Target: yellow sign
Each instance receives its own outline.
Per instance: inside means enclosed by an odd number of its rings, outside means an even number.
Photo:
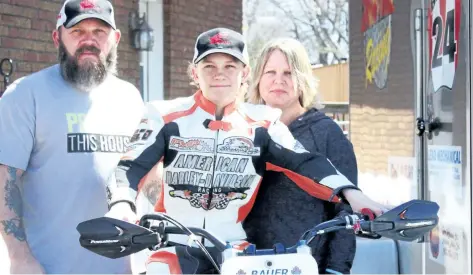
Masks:
[[[386,30],[380,41],[375,46],[373,38],[369,38],[366,45],[366,52],[365,50],[366,58],[366,82],[372,84],[376,73],[383,71],[387,72],[388,67],[389,63],[390,51],[390,47],[391,27],[389,26]]]

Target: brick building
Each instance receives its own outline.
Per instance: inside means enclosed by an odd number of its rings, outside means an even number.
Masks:
[[[359,162],[359,169],[361,173],[368,172],[386,174],[388,169],[388,158],[392,156],[410,157],[414,155],[415,102],[413,93],[414,85],[414,73],[411,43],[411,1],[394,1],[395,8],[393,12],[387,11],[383,18],[375,19],[369,27],[362,24],[367,16],[363,13],[362,0],[350,0],[350,71],[350,137],[355,146],[356,155]],[[370,40],[375,44],[370,50],[366,50]]]
[[[182,0],[111,0],[115,8],[117,26],[122,31],[122,39],[119,45],[118,58],[119,76],[133,83],[141,89],[145,100],[159,99],[187,95],[192,93],[186,73],[187,64],[192,58],[195,39],[199,33],[208,29],[220,26],[228,27],[241,32],[242,25],[242,0],[200,0],[196,1]],[[52,42],[51,33],[55,26],[56,16],[64,0],[0,0],[0,59],[11,58],[15,63],[15,70],[10,82],[20,77],[31,73],[56,63],[56,50]],[[144,15],[150,27],[154,29],[155,43],[152,52],[140,52],[132,48],[129,37],[129,27],[128,23],[130,11],[138,11]]]
[[[358,163],[358,177],[359,185],[367,194],[383,203],[397,204],[413,198],[417,195],[417,164],[415,143],[416,139],[414,128],[416,124],[415,71],[412,32],[412,5],[416,3],[420,5],[421,1],[402,1],[382,0],[374,1],[350,0],[349,17],[350,34],[349,39],[350,46],[349,79],[350,123],[349,136],[354,148]]]

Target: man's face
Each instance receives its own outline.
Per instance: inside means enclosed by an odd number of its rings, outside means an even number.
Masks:
[[[53,39],[58,50],[58,56],[63,77],[68,81],[80,89],[86,91],[102,83],[109,73],[116,73],[117,47],[120,37],[120,30],[114,30],[103,21],[96,19],[86,19],[68,29],[61,26],[59,30],[53,31]]]

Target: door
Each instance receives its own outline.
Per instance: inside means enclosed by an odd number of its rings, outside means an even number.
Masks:
[[[423,107],[424,120],[426,128],[421,137],[425,150],[423,155],[426,165],[424,172],[424,178],[420,190],[423,198],[437,202],[440,206],[439,215],[439,225],[429,235],[424,243],[424,273],[432,274],[471,273],[471,183],[470,174],[471,170],[470,139],[470,55],[471,39],[469,26],[471,5],[469,0],[427,0],[424,9],[428,16],[424,17],[426,42],[424,47],[427,60],[423,75],[424,81],[423,95],[425,100]]]
[[[139,14],[144,17],[150,28],[153,28],[154,44],[152,51],[144,51],[140,52],[140,64],[141,86],[141,91],[144,101],[163,100],[164,98],[164,89],[163,82],[164,75],[163,71],[164,61],[164,53],[163,34],[164,30],[163,1],[161,0],[152,1],[146,0],[139,0]]]

